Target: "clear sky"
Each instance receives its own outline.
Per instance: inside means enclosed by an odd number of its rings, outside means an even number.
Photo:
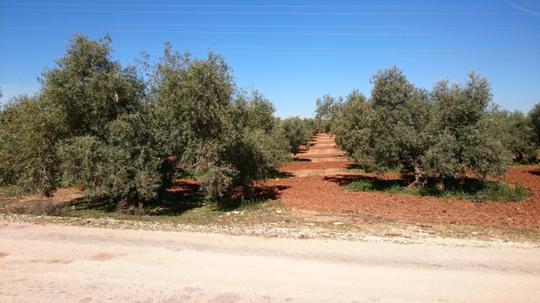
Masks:
[[[209,48],[222,54],[232,68],[239,87],[247,89],[256,88],[273,101],[279,116],[312,116],[316,99],[324,94],[345,95],[353,89],[358,89],[368,96],[371,88],[370,78],[377,70],[395,65],[403,70],[411,82],[420,87],[429,88],[438,80],[446,77],[451,81],[465,81],[467,71],[473,69],[490,79],[496,103],[507,109],[527,111],[540,100],[540,1],[524,0],[340,0],[331,1],[313,0],[286,0],[177,1],[165,0],[143,1],[109,0],[81,1],[0,0],[0,83],[4,96],[0,102],[4,102],[13,95],[36,92],[40,87],[37,78],[44,69],[53,66],[55,60],[61,57],[70,38],[76,31],[94,38],[109,34],[113,37],[114,57],[124,64],[132,63],[141,51],[148,53],[153,61],[159,58],[165,41],[169,41],[180,51],[188,50],[197,56],[204,56]]]

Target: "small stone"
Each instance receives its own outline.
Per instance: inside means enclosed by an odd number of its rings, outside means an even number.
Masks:
[[[341,222],[333,222],[333,225],[339,226],[337,225],[342,225],[345,223]]]

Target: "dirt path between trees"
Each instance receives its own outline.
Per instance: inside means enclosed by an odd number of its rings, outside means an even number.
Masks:
[[[527,200],[520,202],[477,202],[462,200],[441,199],[433,197],[375,192],[349,192],[343,186],[360,175],[371,176],[346,169],[351,164],[336,146],[334,138],[326,134],[319,134],[314,139],[309,149],[295,156],[295,160],[283,166],[280,170],[292,176],[268,180],[262,184],[266,199],[277,200],[285,207],[303,216],[307,213],[319,216],[353,216],[353,222],[362,222],[391,220],[405,223],[422,224],[435,224],[509,228],[536,232],[540,232],[540,166],[522,166],[510,168],[504,180],[506,183],[525,187],[533,193]],[[63,204],[81,197],[81,192],[73,189],[61,189],[49,200],[39,196],[29,196],[19,199],[17,203],[43,201],[49,203],[52,208],[58,203]],[[192,187],[177,187],[187,195],[192,194],[193,184],[181,183]],[[399,178],[397,173],[384,178]]]
[[[414,223],[435,223],[518,228],[540,230],[540,166],[524,166],[511,168],[504,179],[507,183],[526,187],[532,192],[532,196],[526,200],[518,203],[486,202],[482,203],[463,200],[446,200],[430,197],[372,192],[353,192],[347,191],[342,187],[354,177],[355,173],[346,170],[349,163],[343,155],[336,147],[334,139],[326,134],[319,134],[315,138],[309,151],[296,156],[297,160],[282,167],[283,172],[293,173],[294,177],[267,181],[268,185],[284,188],[279,195],[279,200],[287,207],[294,210],[306,210],[324,213],[335,213],[357,215],[364,217],[376,217]]]
[[[417,244],[401,244],[377,241],[363,242],[351,241],[274,239],[197,233],[106,229],[68,226],[12,224],[0,221],[0,302],[215,302],[219,303],[254,302],[522,302],[537,302],[540,295],[540,248],[525,244],[488,242],[465,240],[430,240]]]
[[[290,173],[296,177],[319,176],[336,175],[334,174],[342,173],[350,162],[347,159],[342,151],[337,148],[333,137],[323,133],[316,135],[307,150],[294,156],[294,161],[285,165],[281,168],[282,171]]]

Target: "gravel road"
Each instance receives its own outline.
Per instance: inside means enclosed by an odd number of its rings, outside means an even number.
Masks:
[[[54,225],[38,225],[0,222],[0,302],[537,302],[540,297],[540,248],[530,244],[474,241],[470,240],[426,240],[418,244],[401,244],[384,241],[356,241],[281,239],[195,233],[125,230]]]

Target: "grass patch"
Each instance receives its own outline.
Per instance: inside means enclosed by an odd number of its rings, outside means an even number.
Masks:
[[[403,186],[400,181],[396,180],[389,181],[385,180],[384,181],[364,179],[359,179],[354,181],[347,186],[347,189],[351,191],[360,191],[379,192],[396,193],[400,193],[419,194],[418,190],[408,189]]]
[[[26,193],[25,191],[18,186],[13,185],[10,185],[6,186],[1,186],[0,189],[0,196],[11,197],[20,196]]]
[[[455,199],[470,200],[478,202],[488,201],[507,202],[518,202],[528,198],[531,194],[528,190],[520,186],[514,186],[501,183],[485,182],[470,179],[462,181],[457,181],[447,182],[445,189],[441,191],[436,189],[428,183],[428,186],[424,188],[407,188],[401,180],[358,179],[349,184],[346,188],[351,191],[386,192],[386,193],[405,194],[423,196],[430,196],[449,199]]]
[[[246,199],[242,198],[222,200],[218,202],[201,199],[195,197],[179,200],[162,199],[144,205],[142,212],[136,207],[119,209],[117,203],[108,199],[102,198],[86,199],[67,205],[59,215],[66,217],[90,219],[101,218],[110,218],[120,220],[172,223],[177,224],[210,225],[221,225],[228,226],[240,224],[253,224],[275,222],[280,222],[287,219],[282,212],[276,213],[281,207],[277,201],[261,199]]]
[[[60,203],[49,200],[44,200],[40,201],[34,201],[26,203],[16,203],[10,204],[9,202],[2,206],[5,208],[5,212],[13,214],[24,214],[39,215],[60,216],[64,215],[68,211],[66,203]]]
[[[379,170],[375,167],[365,163],[353,163],[355,164],[350,164],[347,166],[347,170],[351,172],[358,173],[378,173],[382,172],[393,173],[400,173],[405,172],[405,171],[397,167],[393,167],[385,170],[383,171]]]
[[[210,202],[205,202],[184,210],[180,213],[172,214],[168,211],[156,206],[152,205],[145,206],[143,213],[133,213],[117,211],[114,206],[103,205],[98,208],[94,201],[91,205],[84,201],[72,206],[70,210],[64,213],[63,216],[68,217],[91,219],[100,218],[109,218],[121,220],[168,223],[179,224],[187,224],[201,226],[239,226],[282,222],[290,220],[285,212],[275,212],[282,208],[277,201],[246,201],[235,201],[230,205],[223,205],[222,203]]]

